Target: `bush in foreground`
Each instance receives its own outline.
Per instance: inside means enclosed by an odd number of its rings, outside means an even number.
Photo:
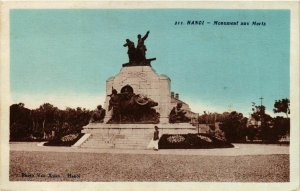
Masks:
[[[84,134],[82,133],[78,134],[70,134],[63,137],[59,139],[54,139],[44,144],[44,146],[71,146],[77,142]]]
[[[159,149],[203,149],[222,148],[230,148],[234,147],[232,144],[224,140],[205,134],[199,133],[201,134],[163,134],[159,141]]]

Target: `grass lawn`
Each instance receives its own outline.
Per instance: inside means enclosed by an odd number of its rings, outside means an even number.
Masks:
[[[233,156],[209,156],[179,155],[125,154],[85,153],[76,153],[70,152],[66,153],[60,152],[10,151],[10,181],[101,181],[105,182],[110,181],[191,181],[210,182],[214,181],[229,182],[289,182],[289,155],[277,155]]]

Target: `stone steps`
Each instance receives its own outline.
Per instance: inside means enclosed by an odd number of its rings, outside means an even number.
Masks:
[[[111,148],[124,149],[146,149],[149,142],[150,142],[152,135],[134,134],[117,134],[103,135],[99,133],[95,133],[90,136],[81,146],[83,148],[92,148],[107,149]]]
[[[146,143],[150,141],[150,139],[142,140],[136,140],[130,139],[132,140],[115,140],[114,143],[119,144],[125,144],[129,143],[127,144],[132,143],[136,144],[140,143],[141,144]]]
[[[153,136],[154,128],[154,124],[111,124],[95,123],[91,123],[84,127],[83,133],[91,134],[89,138],[81,145],[81,147],[88,148],[107,148],[141,149],[145,149],[151,140]],[[182,123],[178,124],[158,124],[159,128],[160,136],[164,134],[182,134],[193,133],[197,132],[195,127],[188,123]]]
[[[138,149],[142,150],[143,149],[147,149],[147,145],[143,146],[139,145],[115,145],[115,147],[113,148],[118,149]]]
[[[90,148],[105,149],[110,149],[114,148],[114,145],[108,144],[103,144],[93,145],[85,144],[80,147],[85,148]]]
[[[123,140],[118,140],[106,141],[102,141],[94,140],[90,139],[92,140],[87,141],[84,143],[83,144],[91,143],[96,144],[112,143],[115,144],[127,144],[131,143],[135,144],[142,143],[140,144],[147,143],[152,139],[140,140],[129,139]]]

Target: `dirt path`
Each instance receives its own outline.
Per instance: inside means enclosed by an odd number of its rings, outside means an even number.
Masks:
[[[37,146],[38,143],[26,143],[21,142],[17,143],[10,143],[10,151],[32,151],[55,152],[75,152],[98,153],[112,153],[135,154],[159,154],[164,155],[162,154],[170,155],[168,154],[177,155],[194,155],[217,156],[230,156],[253,155],[263,155],[284,154],[289,154],[289,146],[283,145],[277,145],[255,144],[234,144],[235,148],[210,149],[175,149],[154,151],[152,150],[137,150],[115,149],[95,149],[83,148],[61,147]]]

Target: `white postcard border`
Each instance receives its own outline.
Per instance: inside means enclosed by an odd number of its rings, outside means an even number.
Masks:
[[[143,2],[113,1],[109,2],[87,1],[66,2],[58,1],[54,2],[40,1],[31,2],[24,1],[20,2],[2,2],[1,7],[1,54],[0,77],[0,109],[1,113],[0,124],[1,145],[0,149],[1,153],[1,182],[0,189],[7,190],[81,190],[176,190],[270,190],[294,190],[299,189],[299,97],[299,16],[299,2],[204,2],[181,2],[177,1],[157,2],[143,1]],[[9,53],[10,48],[9,39],[9,10],[14,9],[78,9],[125,8],[140,8],[144,9],[149,8],[173,8],[230,9],[290,9],[291,17],[290,64],[290,77],[291,123],[290,165],[290,183],[231,183],[177,182],[170,183],[160,182],[114,182],[110,183],[96,182],[19,182],[9,182],[9,107],[11,103],[10,98],[9,64],[10,62]]]

